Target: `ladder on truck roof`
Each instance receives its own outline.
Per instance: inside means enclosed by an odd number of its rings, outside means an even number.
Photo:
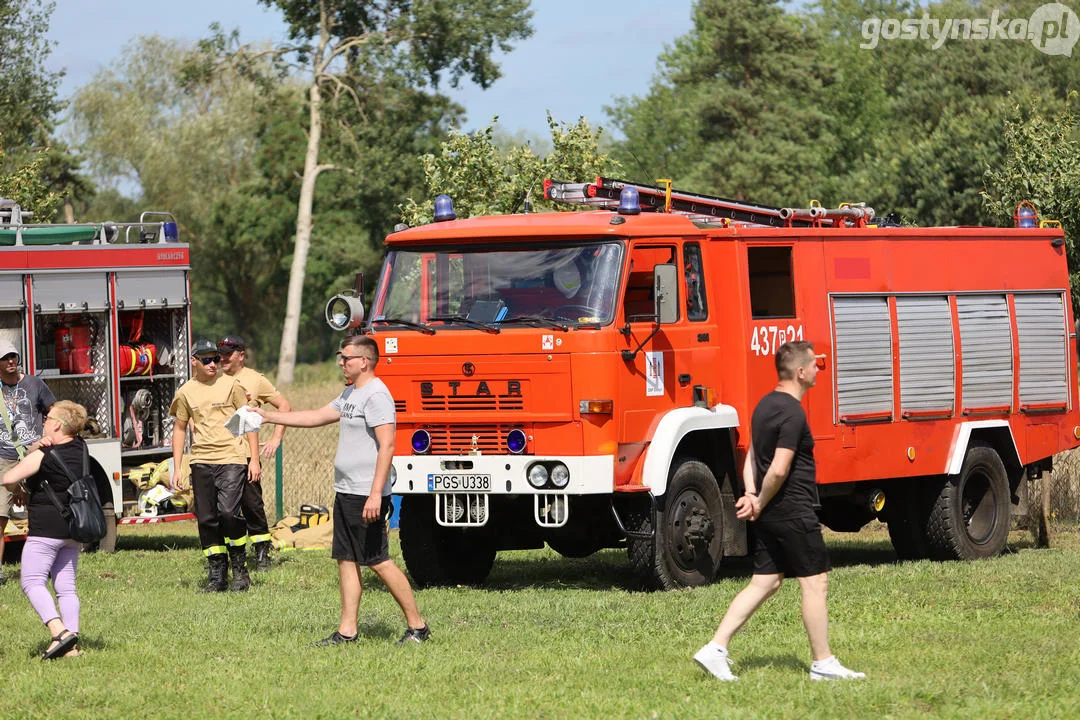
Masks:
[[[816,205],[806,208],[779,208],[713,196],[674,191],[670,187],[641,185],[611,178],[599,177],[592,183],[572,183],[546,179],[544,183],[544,197],[550,200],[591,206],[599,209],[618,210],[621,192],[627,188],[637,190],[641,212],[669,212],[688,216],[693,221],[708,224],[738,224],[773,227],[863,227],[874,220],[875,214],[873,208],[849,204],[835,209],[829,209]]]
[[[146,211],[141,214],[138,222],[57,223],[29,223],[25,221],[35,213],[23,209],[13,200],[0,197],[0,246],[95,244],[138,244],[179,242],[179,230],[177,221],[171,213],[159,211]]]

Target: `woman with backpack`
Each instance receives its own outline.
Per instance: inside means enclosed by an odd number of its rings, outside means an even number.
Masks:
[[[75,584],[77,563],[82,544],[72,539],[68,520],[48,495],[46,482],[64,510],[69,511],[71,478],[82,476],[87,443],[79,436],[87,420],[86,408],[76,403],[64,400],[54,403],[43,421],[43,434],[38,447],[3,475],[2,481],[16,497],[23,495],[28,514],[29,532],[22,552],[21,585],[24,593],[48,630],[51,638],[42,656],[43,660],[78,655],[78,641],[80,603]],[[48,591],[47,581],[51,576],[57,600]],[[66,464],[69,474],[58,463]],[[26,489],[19,489],[24,480]]]

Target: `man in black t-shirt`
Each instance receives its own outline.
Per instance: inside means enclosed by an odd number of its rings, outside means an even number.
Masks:
[[[785,576],[797,577],[802,595],[802,618],[810,641],[812,657],[811,680],[860,679],[866,676],[843,667],[831,652],[828,644],[827,579],[831,566],[816,514],[818,499],[813,452],[814,441],[800,400],[815,383],[818,367],[811,342],[796,341],[783,344],[775,355],[779,385],[759,402],[751,418],[752,440],[743,470],[745,495],[736,502],[736,517],[754,522],[753,579],[732,601],[712,641],[695,653],[695,662],[720,680],[737,680],[731,670],[727,647],[733,635],[780,586]]]

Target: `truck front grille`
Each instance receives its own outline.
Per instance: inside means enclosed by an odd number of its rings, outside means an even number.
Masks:
[[[482,395],[480,396],[424,396],[421,400],[421,410],[426,411],[501,411],[522,410],[524,406],[522,395],[511,395],[495,396]]]
[[[505,441],[507,433],[512,429],[522,425],[510,424],[455,425],[432,425],[426,424],[422,426],[430,434],[432,442],[430,452],[436,454],[466,455],[475,450],[488,454],[499,454],[507,452]]]

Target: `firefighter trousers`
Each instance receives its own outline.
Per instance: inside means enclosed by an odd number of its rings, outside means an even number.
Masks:
[[[253,483],[244,482],[241,504],[246,526],[249,542],[254,543],[263,542],[271,540],[265,509],[261,481]]]
[[[212,555],[226,552],[229,547],[242,546],[246,540],[246,525],[240,510],[243,486],[247,484],[247,466],[243,464],[219,464],[191,463],[191,477],[200,542],[205,554]]]

